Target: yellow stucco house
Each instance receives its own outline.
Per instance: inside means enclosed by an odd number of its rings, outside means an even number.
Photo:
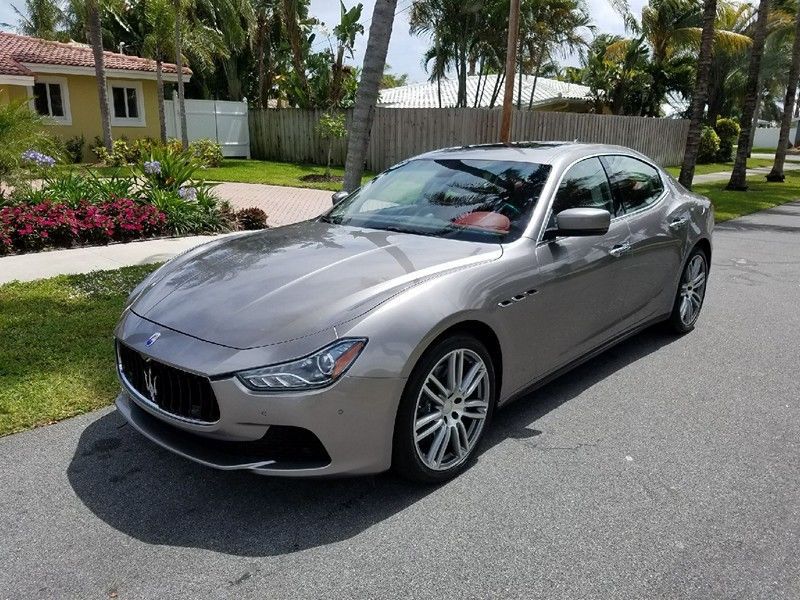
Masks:
[[[19,99],[29,101],[31,108],[47,118],[54,132],[64,139],[83,135],[86,141],[83,159],[91,159],[88,147],[96,136],[102,136],[94,60],[91,47],[84,44],[54,42],[26,36],[0,32],[0,106]],[[115,139],[124,137],[130,140],[144,137],[159,138],[159,126],[155,62],[144,58],[104,51],[112,134]],[[163,62],[163,78],[165,82],[177,81],[177,65]],[[185,80],[191,76],[191,70],[184,67]]]

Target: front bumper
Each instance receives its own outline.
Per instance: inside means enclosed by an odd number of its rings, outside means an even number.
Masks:
[[[396,412],[405,382],[402,378],[359,377],[346,375],[327,388],[299,393],[257,393],[248,389],[234,377],[211,378],[211,384],[219,409],[219,419],[209,424],[188,420],[161,409],[142,395],[121,375],[122,390],[116,400],[117,408],[130,425],[155,443],[179,455],[210,467],[226,470],[248,470],[259,474],[298,477],[370,474],[387,470],[391,465],[392,442]],[[191,371],[190,366],[171,359],[216,352],[208,343],[171,331],[165,331],[156,348],[145,350],[139,339],[158,326],[135,318],[137,336],[124,336],[126,326],[118,330],[118,337],[136,351],[177,368]],[[275,448],[285,436],[270,435],[278,430],[311,433],[324,450],[310,459],[304,452],[292,457],[291,448]]]

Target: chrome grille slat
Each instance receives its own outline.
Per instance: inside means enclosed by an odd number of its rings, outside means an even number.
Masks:
[[[119,364],[125,379],[139,394],[165,412],[184,419],[213,423],[219,420],[219,406],[208,378],[193,374],[146,357],[126,345],[118,343],[117,348]],[[147,386],[147,372],[155,383],[156,399],[152,398]]]

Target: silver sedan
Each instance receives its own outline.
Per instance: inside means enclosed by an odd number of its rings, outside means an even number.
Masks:
[[[133,427],[161,446],[210,467],[284,476],[323,476],[376,473],[392,468],[409,479],[433,482],[449,479],[470,465],[495,411],[544,382],[650,325],[663,322],[678,334],[691,332],[701,311],[709,272],[713,213],[709,200],[686,190],[644,156],[624,147],[570,143],[526,143],[455,148],[428,153],[394,166],[351,195],[335,194],[333,209],[317,219],[275,229],[235,235],[206,244],[168,262],[134,290],[116,331],[118,367],[122,388],[116,406]]]

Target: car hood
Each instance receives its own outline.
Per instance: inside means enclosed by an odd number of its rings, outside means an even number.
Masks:
[[[206,341],[238,349],[245,349],[273,344],[311,335],[364,314],[392,296],[426,279],[450,271],[497,258],[503,253],[500,244],[480,243],[328,224],[317,220],[225,238],[197,248],[169,262],[145,282],[131,306],[133,313],[160,325]]]

